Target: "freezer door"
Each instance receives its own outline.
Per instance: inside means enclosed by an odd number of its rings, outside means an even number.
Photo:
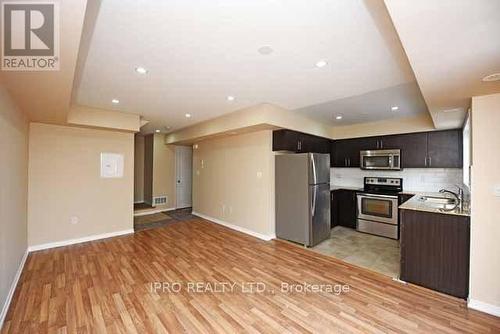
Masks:
[[[308,153],[307,157],[309,161],[309,184],[313,184],[330,183],[330,158],[329,154]]]
[[[331,226],[330,201],[330,189],[329,184],[321,184],[319,185],[314,185],[310,186],[310,220],[307,246],[313,246],[329,238]]]

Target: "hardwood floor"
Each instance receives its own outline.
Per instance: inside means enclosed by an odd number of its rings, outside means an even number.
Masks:
[[[30,253],[1,333],[128,333],[225,332],[302,333],[307,332],[330,333],[487,333],[500,332],[500,319],[472,310],[467,310],[463,301],[414,286],[406,286],[393,281],[389,278],[288,243],[277,241],[265,242],[200,219],[196,219],[140,232],[133,235]],[[324,284],[322,293],[288,293],[280,291],[282,281],[290,283]],[[204,289],[217,283],[238,283],[232,292],[207,291],[189,292],[187,282],[205,282]],[[154,282],[182,282],[180,292],[174,292],[174,285],[169,286],[171,291],[152,291]],[[238,282],[262,282],[267,290],[263,293],[245,293],[242,289],[250,286]],[[339,294],[324,292],[328,284],[348,284],[349,291]]]

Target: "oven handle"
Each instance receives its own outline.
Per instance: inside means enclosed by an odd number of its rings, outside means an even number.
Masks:
[[[372,199],[383,198],[398,199],[398,196],[388,195],[378,195],[380,194],[374,195],[370,194],[358,193],[357,197],[372,198]]]

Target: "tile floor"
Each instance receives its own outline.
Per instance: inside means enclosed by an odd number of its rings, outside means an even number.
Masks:
[[[400,256],[399,241],[395,240],[363,233],[357,231],[352,229],[339,226],[335,226],[331,231],[331,238],[322,242],[311,249],[323,254],[332,256],[352,264],[372,270],[395,278],[399,278],[399,262]]]

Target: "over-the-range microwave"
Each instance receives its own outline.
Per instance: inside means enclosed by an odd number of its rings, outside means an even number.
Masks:
[[[361,169],[372,170],[401,170],[401,149],[389,149],[387,150],[366,150],[360,152],[360,163]]]

